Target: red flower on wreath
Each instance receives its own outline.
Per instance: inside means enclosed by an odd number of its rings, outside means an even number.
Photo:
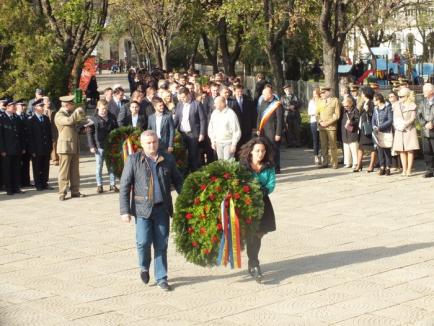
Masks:
[[[195,241],[191,241],[193,242],[191,243],[193,247],[197,247],[198,245],[199,244]]]
[[[228,200],[232,198],[232,193],[228,193],[226,197],[227,200],[228,198]]]
[[[205,184],[201,184],[200,187],[200,188],[203,192],[205,190],[207,186]]]
[[[231,174],[227,172],[226,173],[225,172],[223,176],[226,180],[230,179],[231,175]]]
[[[240,199],[240,197],[241,197],[239,193],[235,193],[233,197],[235,197],[233,198],[237,200]]]
[[[215,195],[214,194],[210,194],[212,195],[209,195],[209,199],[212,201],[216,200],[215,199]]]
[[[221,186],[217,186],[215,190],[217,191],[215,192],[221,192],[222,190]]]
[[[200,233],[203,234],[207,233],[206,232],[206,228],[205,227],[201,227],[200,229]]]
[[[247,185],[246,185],[242,187],[243,192],[248,193],[250,192],[250,187]]]
[[[247,205],[251,205],[252,203],[252,201],[248,196],[245,200],[245,204]]]
[[[222,225],[223,224],[219,223],[217,225],[217,230],[221,231],[222,229]]]
[[[210,178],[212,182],[215,182],[219,179],[215,176],[211,176]]]
[[[188,231],[189,234],[192,234],[194,232],[194,228],[193,227],[189,227],[187,231]]]
[[[186,219],[191,220],[189,219],[193,218],[193,214],[191,213],[187,213],[185,216]]]
[[[219,239],[218,238],[216,235],[213,235],[211,238],[211,242],[214,243],[218,242]]]
[[[207,216],[205,216],[207,215],[202,213],[200,216],[200,219],[203,219],[201,220],[206,219]]]
[[[203,253],[207,255],[210,254],[210,250],[207,248],[206,247],[203,251]]]
[[[201,204],[200,203],[200,198],[196,197],[194,200],[194,204],[197,205]]]

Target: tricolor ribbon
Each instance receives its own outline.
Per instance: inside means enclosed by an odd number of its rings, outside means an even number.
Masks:
[[[123,161],[125,162],[128,156],[134,153],[132,146],[132,144],[130,138],[128,137],[123,143],[122,147],[123,155]]]
[[[235,206],[232,197],[229,201],[229,210],[226,206],[227,198],[222,201],[220,209],[222,229],[222,234],[220,243],[219,254],[217,260],[217,265],[223,264],[225,267],[229,261],[232,269],[234,267],[241,268],[241,248],[240,229],[239,220],[235,210]]]
[[[261,131],[272,115],[279,107],[280,106],[280,102],[277,100],[273,100],[267,107],[264,111],[261,118],[258,130]]]

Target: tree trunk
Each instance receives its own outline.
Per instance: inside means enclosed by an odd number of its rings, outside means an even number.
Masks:
[[[281,63],[282,59],[278,50],[277,50],[275,46],[274,48],[267,48],[266,52],[268,57],[269,62],[273,76],[273,80],[274,86],[277,91],[281,90],[284,84],[284,80],[283,71]]]
[[[324,65],[325,85],[331,88],[331,92],[332,96],[338,96],[338,87],[339,83],[338,76],[338,62],[339,64],[337,50],[336,46],[332,46],[326,42],[323,42],[323,57]]]
[[[202,33],[202,38],[205,51],[205,53],[208,59],[213,67],[213,74],[219,73],[218,72],[218,63],[217,59],[218,43],[218,39],[215,40],[215,42],[214,49],[211,49],[211,47],[209,43],[209,39],[206,33]]]
[[[200,37],[197,37],[195,41],[193,51],[188,61],[188,70],[195,70],[195,63],[198,50],[199,43],[200,41]]]

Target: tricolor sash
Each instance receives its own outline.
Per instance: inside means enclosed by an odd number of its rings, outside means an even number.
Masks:
[[[279,107],[281,102],[275,99],[267,106],[262,115],[258,130],[261,131],[272,115]]]
[[[124,162],[125,162],[128,156],[134,153],[133,150],[131,141],[129,137],[123,142],[122,148],[123,154],[123,158]]]
[[[224,199],[221,204],[221,216],[222,232],[220,244],[219,253],[217,260],[217,265],[223,264],[225,267],[229,261],[231,268],[238,267],[236,268],[241,268],[241,249],[240,228],[238,216],[236,215],[234,202],[232,198],[229,201],[229,207],[225,207],[228,199]]]

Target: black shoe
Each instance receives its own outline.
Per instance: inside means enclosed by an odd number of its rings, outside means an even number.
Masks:
[[[101,186],[97,186],[97,193],[100,193],[98,194],[103,193],[103,187]]]
[[[110,191],[114,191],[116,193],[120,192],[119,191],[119,190],[116,185],[112,185],[114,186],[110,186]]]
[[[71,194],[71,198],[81,198],[86,197],[86,195],[79,192],[77,193]]]
[[[25,192],[20,189],[16,189],[15,191],[14,189],[14,193],[19,194],[24,194]]]
[[[163,290],[166,291],[171,291],[172,289],[170,285],[169,285],[167,281],[160,281],[162,282],[158,283],[158,287]]]
[[[44,188],[42,189],[47,190],[54,190],[54,188],[48,185],[46,185],[42,187]]]
[[[142,281],[146,284],[148,284],[150,279],[149,271],[142,270],[140,273],[140,277]]]
[[[14,192],[12,191],[7,191],[7,193],[5,194],[10,195],[14,195]]]
[[[252,270],[253,274],[252,276],[256,281],[257,283],[261,283],[262,281],[263,276],[261,272],[261,270],[259,266],[255,267],[253,267]]]
[[[45,189],[41,187],[36,187],[36,191],[42,191]]]
[[[378,173],[379,176],[382,176],[386,174],[386,172],[384,168],[380,168],[377,173]]]
[[[433,172],[428,171],[422,176],[425,178],[430,178],[434,176]]]
[[[392,175],[391,174],[390,168],[386,168],[386,175],[388,176]]]

